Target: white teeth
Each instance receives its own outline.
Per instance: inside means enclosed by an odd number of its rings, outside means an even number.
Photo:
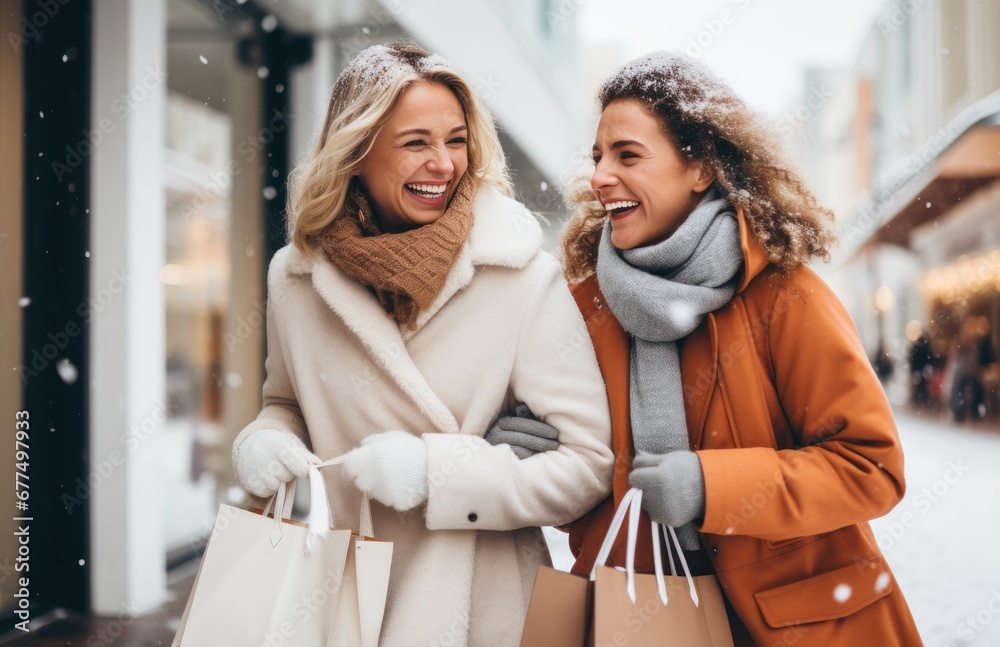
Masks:
[[[636,207],[641,203],[633,201],[619,201],[605,204],[605,211],[611,211],[624,208],[629,208]]]
[[[447,185],[430,185],[410,184],[405,185],[412,190],[432,194],[439,195],[445,192]]]

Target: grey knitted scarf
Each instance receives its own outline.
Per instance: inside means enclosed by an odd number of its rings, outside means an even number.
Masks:
[[[617,250],[610,241],[611,225],[607,222],[600,243],[597,264],[598,282],[613,314],[632,337],[630,360],[630,404],[633,437],[636,451],[660,454],[690,448],[685,416],[679,357],[676,342],[696,330],[705,315],[729,303],[735,292],[737,275],[743,262],[738,223],[731,205],[720,189],[713,185],[702,198],[695,209],[669,238],[657,244],[628,250]],[[678,529],[678,537],[686,549],[693,550],[700,546],[696,528],[690,523]]]

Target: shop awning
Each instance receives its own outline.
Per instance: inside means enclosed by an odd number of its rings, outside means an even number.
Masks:
[[[1000,90],[973,104],[938,132],[935,137],[914,152],[891,179],[879,185],[857,216],[842,232],[839,252],[834,260],[835,266],[846,262],[867,246],[879,243],[888,243],[908,247],[911,230],[948,212],[969,195],[1000,178]]]

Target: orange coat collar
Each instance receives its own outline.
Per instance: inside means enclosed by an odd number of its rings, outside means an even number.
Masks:
[[[743,292],[752,280],[768,266],[769,262],[767,255],[755,238],[742,208],[738,206],[737,214],[744,260],[744,265],[737,289],[737,293]]]

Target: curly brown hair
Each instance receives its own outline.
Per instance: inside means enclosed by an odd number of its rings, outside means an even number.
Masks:
[[[813,256],[829,258],[829,249],[836,243],[832,212],[821,205],[783,150],[775,128],[753,110],[726,84],[701,63],[673,52],[656,52],[628,62],[602,84],[597,96],[601,112],[614,100],[638,99],[651,109],[680,156],[688,162],[701,161],[715,174],[716,182],[735,207],[742,208],[755,238],[774,264],[787,270],[810,261]],[[564,195],[572,214],[562,237],[564,272],[569,281],[581,281],[595,272],[598,245],[607,215],[589,185],[589,173],[580,172],[564,184]]]

